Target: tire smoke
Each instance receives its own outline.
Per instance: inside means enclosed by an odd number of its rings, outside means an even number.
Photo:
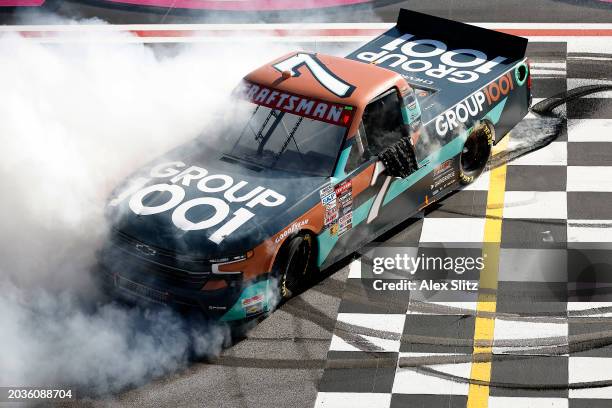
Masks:
[[[0,35],[0,185],[2,192],[0,203],[0,320],[1,333],[0,384],[7,386],[75,386],[86,394],[98,395],[121,390],[183,367],[194,353],[199,356],[217,355],[227,341],[228,327],[192,323],[170,310],[145,310],[103,302],[89,274],[96,262],[95,253],[105,240],[108,228],[104,219],[104,208],[108,194],[123,178],[153,158],[217,125],[216,113],[239,79],[250,70],[297,47],[293,45],[231,43],[152,48],[138,43],[85,41],[45,45],[9,33]],[[121,40],[125,34],[107,34]]]

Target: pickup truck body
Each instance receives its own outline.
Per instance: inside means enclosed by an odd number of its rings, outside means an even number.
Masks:
[[[273,290],[287,246],[297,237],[307,237],[315,268],[325,269],[472,179],[461,176],[460,159],[464,144],[479,124],[486,123],[494,130],[488,142],[496,143],[527,114],[530,101],[529,70],[524,54],[527,40],[402,9],[396,26],[345,58],[302,52],[289,53],[249,73],[233,94],[235,100],[212,146],[199,140],[177,148],[136,174],[116,190],[108,208],[114,227],[110,243],[102,252],[102,274],[115,292],[160,303],[195,306],[222,320],[240,320],[268,313],[279,299]],[[399,178],[381,157],[409,155]]]

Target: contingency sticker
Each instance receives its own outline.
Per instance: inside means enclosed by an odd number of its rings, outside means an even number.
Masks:
[[[264,293],[260,293],[252,297],[247,298],[242,301],[242,307],[245,312],[247,317],[259,314],[264,311]]]
[[[352,228],[352,211],[353,207],[352,186],[351,180],[346,180],[335,187],[335,193],[337,197],[338,205],[338,215],[339,219],[338,224],[338,236],[342,235]]]
[[[455,172],[452,159],[449,159],[442,163],[434,169],[433,174],[433,183],[431,186],[432,191],[432,195],[436,195],[441,191],[453,184],[455,180]]]
[[[331,184],[327,184],[327,185],[323,187],[320,191],[320,197],[322,198],[334,192],[334,190]]]
[[[337,221],[339,216],[339,212],[337,202],[337,197],[334,189],[332,185],[328,184],[320,190],[320,194],[321,202],[324,207],[324,228],[330,228],[330,234],[335,235],[338,229],[337,225]]]

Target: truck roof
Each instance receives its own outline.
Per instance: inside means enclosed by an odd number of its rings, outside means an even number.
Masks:
[[[397,85],[402,78],[399,74],[375,65],[338,57],[318,53],[292,52],[262,66],[246,75],[244,79],[271,88],[329,102],[348,105],[363,109],[368,102],[390,88]],[[326,79],[332,81],[336,79],[352,88],[343,95],[328,89]],[[281,70],[278,67],[281,62],[289,61],[293,56],[297,64],[293,65],[293,69]],[[293,76],[283,78],[283,71],[291,71]],[[300,63],[300,59],[309,61]]]
[[[367,64],[372,63],[400,74],[412,87],[417,89],[424,123],[431,120],[480,89],[495,80],[524,59],[528,39],[409,10],[401,9],[395,26],[351,53],[346,58]]]

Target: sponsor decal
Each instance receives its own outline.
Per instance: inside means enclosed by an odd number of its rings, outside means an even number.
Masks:
[[[291,234],[297,231],[303,226],[307,224],[310,220],[306,219],[301,221],[294,223],[280,234],[278,236],[275,240],[275,243],[278,243],[284,239]]]
[[[434,182],[433,188],[437,188],[440,187],[440,190],[445,188],[449,186],[453,182],[455,178],[454,171],[452,171],[440,177],[436,180]],[[440,191],[438,189],[438,191],[436,193]]]
[[[298,68],[305,67],[319,83],[329,91],[339,97],[344,98],[350,96],[356,87],[340,79],[320,61],[314,54],[302,53],[297,54],[272,66],[280,72],[290,71],[292,77],[296,77],[300,75]]]
[[[251,305],[255,303],[262,302],[264,299],[264,294],[262,293],[260,293],[256,295],[242,300],[242,305],[243,307]]]
[[[324,208],[324,224],[323,229],[331,227],[335,224],[338,217],[338,209],[336,199],[336,194],[333,185],[327,184],[319,191],[322,204]]]
[[[443,173],[446,173],[451,167],[452,161],[453,160],[449,159],[434,168],[433,175],[435,177]]]
[[[435,123],[435,127],[436,131],[439,136],[444,136],[449,132],[463,125],[469,120],[478,116],[483,110],[483,106],[486,100],[484,92],[478,91],[443,113],[436,118]]]
[[[320,197],[326,196],[334,192],[334,189],[332,185],[330,184],[328,184],[321,189],[319,193],[320,193]]]
[[[336,186],[334,190],[337,196],[341,196],[347,193],[351,193],[352,189],[352,181],[350,180],[346,180]]]
[[[352,212],[348,212],[348,213],[339,218],[339,223],[341,226],[345,226],[348,224],[352,223]]]
[[[324,223],[325,227],[327,227],[332,224],[338,219],[339,213],[338,209],[335,206],[334,209],[328,210],[327,208],[325,214]]]
[[[338,236],[342,235],[352,228],[352,211],[353,207],[352,186],[352,180],[346,180],[334,187],[339,207],[338,216]]]
[[[264,310],[263,303],[257,303],[259,304],[252,305],[245,308],[244,308],[246,316],[248,317],[256,315],[263,313]]]
[[[339,203],[342,209],[343,208],[352,207],[352,193],[349,192],[338,199]]]
[[[473,49],[459,49],[449,50],[445,43],[438,40],[419,38],[412,34],[405,34],[380,46],[376,49],[362,52],[356,55],[358,59],[388,68],[400,68],[407,80],[430,85],[438,79],[444,79],[451,82],[460,84],[476,82],[482,74],[489,74],[496,66],[505,61],[506,57],[498,56],[490,60],[484,52]],[[430,78],[420,78],[422,74]]]
[[[327,195],[327,196],[322,197],[321,200],[322,204],[326,206],[330,206],[331,204],[335,204],[332,206],[335,206],[336,196],[336,194],[332,192],[332,193]]]
[[[491,105],[496,102],[502,97],[508,95],[510,91],[514,89],[514,85],[511,73],[507,73],[499,78],[498,80],[492,82],[484,88],[484,91],[488,104]]]
[[[247,298],[242,300],[242,307],[247,317],[258,314],[262,313],[264,310],[264,295],[265,294],[261,293],[249,298]]]
[[[439,136],[444,136],[449,132],[464,125],[468,122],[478,117],[483,110],[483,107],[486,101],[488,107],[498,102],[503,97],[508,95],[514,88],[514,82],[511,74],[507,73],[478,91],[468,97],[438,116],[435,120],[435,127],[436,131]]]
[[[339,218],[339,226],[338,235],[340,236],[342,235],[352,228],[352,211],[351,211]]]
[[[334,223],[330,228],[330,235],[334,236],[338,234],[339,228],[338,223]]]
[[[352,106],[338,104],[305,97],[284,91],[280,91],[243,80],[242,86],[238,88],[237,95],[253,103],[273,109],[340,126],[346,127],[350,124],[354,110]]]
[[[432,173],[433,177],[433,183],[430,187],[432,190],[432,195],[434,196],[454,183],[456,178],[455,171],[453,164],[453,160],[449,159],[439,165],[435,167]]]
[[[151,178],[170,178],[167,182],[141,187],[151,179],[145,179],[143,183],[137,183],[120,193],[110,201],[109,206],[116,206],[129,197],[129,208],[136,214],[142,216],[158,214],[168,211],[172,212],[171,218],[174,225],[184,231],[213,230],[208,239],[218,244],[255,216],[256,209],[260,207],[275,207],[285,203],[286,197],[271,189],[259,186],[249,188],[247,181],[235,181],[231,176],[223,174],[211,174],[204,168],[197,166],[187,166],[181,162],[165,162],[152,168],[150,174]],[[212,210],[207,218],[194,220],[187,217],[187,212],[196,207],[207,207]],[[206,195],[184,201],[186,194],[185,187],[189,187],[195,183],[198,190]],[[231,213],[229,203],[244,203],[244,206]],[[152,194],[157,194],[160,198],[151,203],[144,199]],[[212,197],[208,193],[215,193],[219,196]]]
[[[352,210],[353,199],[352,196],[352,192],[353,191],[349,190],[338,196],[338,201],[340,208],[340,210],[344,213],[345,213]]]
[[[340,236],[352,227],[352,209],[353,205],[352,188],[352,180],[345,180],[334,187],[330,185],[323,188],[320,192],[325,209],[324,218],[324,228],[329,228],[331,235],[336,235]],[[333,196],[333,199],[327,199]]]

